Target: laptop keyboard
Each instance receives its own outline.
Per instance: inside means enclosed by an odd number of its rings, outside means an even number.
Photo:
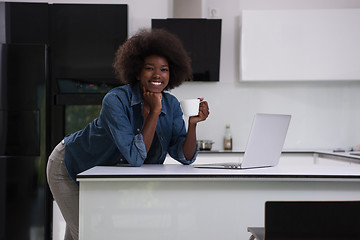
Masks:
[[[241,168],[241,164],[235,163],[225,163],[222,165],[226,168]]]

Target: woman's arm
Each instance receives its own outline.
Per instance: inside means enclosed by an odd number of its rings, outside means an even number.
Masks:
[[[209,115],[209,110],[208,103],[201,98],[200,100],[201,102],[199,108],[199,112],[198,116],[189,117],[189,121],[187,135],[185,141],[183,145],[183,151],[186,158],[188,160],[192,159],[196,151],[196,127],[198,122],[205,121]]]
[[[162,106],[161,102],[162,98],[162,94],[160,93],[156,93],[146,92],[145,89],[143,94],[144,104],[143,108],[144,120],[144,125],[142,130],[143,140],[145,145],[146,151],[147,152],[148,152],[151,146],[156,129],[157,124],[159,116]]]

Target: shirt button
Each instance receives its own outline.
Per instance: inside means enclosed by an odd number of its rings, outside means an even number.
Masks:
[[[141,129],[137,128],[137,132],[140,132],[140,130]]]

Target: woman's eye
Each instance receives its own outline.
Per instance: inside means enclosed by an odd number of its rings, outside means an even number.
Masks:
[[[160,71],[166,72],[170,70],[167,69],[163,69]]]
[[[145,71],[146,70],[152,71],[154,69],[151,67],[145,67]]]

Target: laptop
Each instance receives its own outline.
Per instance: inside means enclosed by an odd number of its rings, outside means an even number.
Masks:
[[[224,163],[202,164],[195,164],[194,167],[201,168],[214,168],[237,169],[244,169],[276,166],[279,162],[291,118],[291,115],[275,114],[269,114],[257,113],[254,118],[250,134],[242,162],[240,163]]]

